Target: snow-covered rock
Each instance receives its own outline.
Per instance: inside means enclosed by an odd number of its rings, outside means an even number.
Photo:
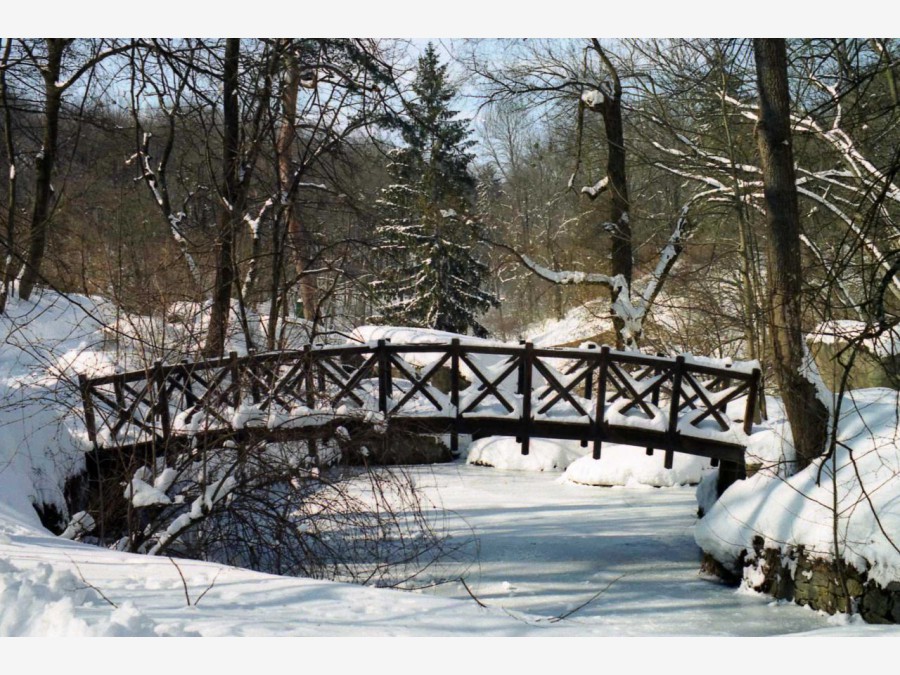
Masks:
[[[755,475],[730,487],[697,526],[694,536],[701,548],[726,566],[736,568],[740,559],[751,563],[754,558],[754,540],[761,540],[763,549],[777,549],[784,554],[802,548],[807,557],[831,560],[838,556],[881,586],[900,580],[900,412],[900,392],[886,389],[866,389],[848,391],[841,407],[836,450],[832,456],[822,458],[798,473],[787,477],[780,463],[764,463]],[[778,435],[773,432],[770,437],[776,446]],[[753,448],[757,452],[761,449],[758,441]]]

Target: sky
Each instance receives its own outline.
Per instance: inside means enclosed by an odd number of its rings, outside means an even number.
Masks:
[[[380,37],[509,37],[518,36],[569,37],[589,31],[602,36],[681,37],[736,35],[741,36],[815,34],[867,35],[878,31],[879,22],[885,18],[884,4],[869,0],[856,1],[853,12],[810,11],[808,3],[789,4],[779,0],[758,0],[741,12],[741,5],[723,3],[719,0],[684,0],[676,3],[663,0],[644,0],[639,3],[598,3],[585,0],[558,0],[541,7],[541,11],[523,12],[521,4],[506,1],[458,0],[451,4],[427,5],[417,0],[387,0],[376,3],[364,0],[345,0],[340,3],[294,3],[287,6],[274,0],[256,0],[249,12],[246,4],[226,0],[217,4],[215,13],[204,3],[186,3],[182,0],[157,0],[152,10],[140,13],[123,11],[119,0],[86,0],[75,4],[69,0],[48,0],[42,3],[6,3],[4,10],[4,32],[31,36],[73,34],[82,37],[140,34],[145,35],[225,35],[247,37],[263,35],[336,37],[357,36]]]

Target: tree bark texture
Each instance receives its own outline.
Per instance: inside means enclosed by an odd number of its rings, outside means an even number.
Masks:
[[[784,39],[755,39],[754,44],[760,107],[759,120],[756,131],[763,175],[768,240],[767,244],[768,308],[773,350],[775,376],[783,398],[801,469],[825,450],[829,412],[817,396],[815,385],[804,376],[804,352],[801,303],[802,275],[800,248],[800,227],[790,126],[790,97],[788,88],[786,47]]]
[[[226,41],[223,72],[223,174],[217,223],[216,262],[215,279],[208,335],[203,351],[206,357],[220,356],[224,350],[233,286],[236,279],[236,268],[234,260],[234,238],[243,210],[243,205],[239,203],[241,194],[240,161],[240,116],[238,96],[239,39],[231,38]]]
[[[307,225],[298,212],[291,197],[285,207],[285,217],[291,245],[294,252],[294,263],[298,278],[299,290],[305,319],[314,321],[318,312],[318,284],[316,276],[310,273],[314,257],[314,247],[311,233]],[[291,163],[296,134],[295,130],[298,93],[301,81],[301,69],[297,56],[287,51],[286,56],[285,84],[282,95],[282,118],[277,141],[280,178],[282,182],[281,191],[282,195],[289,195],[292,180]]]
[[[42,70],[45,100],[44,123],[42,147],[35,164],[35,190],[28,239],[28,249],[19,285],[19,298],[29,300],[35,284],[40,278],[40,269],[46,249],[53,191],[52,178],[57,151],[59,119],[63,90],[58,84],[60,79],[63,55],[69,40],[61,39],[47,39],[47,66]]]

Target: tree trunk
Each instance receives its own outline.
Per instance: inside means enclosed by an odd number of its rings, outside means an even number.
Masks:
[[[285,216],[291,244],[294,251],[295,268],[298,276],[299,290],[305,319],[314,321],[318,312],[318,283],[316,275],[309,273],[314,257],[312,236],[305,222],[300,216],[291,198],[285,206]],[[295,137],[296,110],[301,77],[300,64],[295,55],[288,49],[285,56],[286,63],[285,82],[282,95],[282,116],[277,143],[279,172],[282,183],[282,195],[286,195],[292,182],[291,161]]]
[[[607,183],[605,189],[608,194],[606,221],[604,225],[611,237],[611,263],[610,276],[622,275],[628,285],[623,289],[610,288],[611,304],[615,302],[620,291],[630,293],[633,275],[633,255],[626,168],[626,159],[621,101],[622,90],[618,72],[596,38],[591,38],[592,46],[612,79],[611,86],[602,86],[603,99],[602,104],[589,106],[590,110],[600,111],[603,117],[607,149]],[[637,343],[639,335],[630,336],[627,340],[624,333],[625,323],[613,312],[613,319],[618,349]]]
[[[608,98],[603,108],[603,113],[608,152],[607,169],[609,199],[608,206],[608,220],[611,232],[611,276],[622,275],[627,282],[630,292],[633,274],[633,257],[628,192],[626,174],[626,162],[621,104],[621,90],[617,87],[612,97]],[[626,345],[623,334],[624,322],[614,315],[614,325],[616,332],[617,347],[621,349]],[[611,301],[615,301],[616,291],[612,290]]]
[[[4,260],[3,283],[0,289],[0,315],[5,312],[8,296],[19,267],[15,260],[15,243],[16,201],[17,192],[16,183],[16,158],[12,125],[12,115],[9,105],[6,81],[6,70],[9,60],[11,49],[11,41],[7,38],[0,68],[0,105],[2,105],[4,118],[4,144],[9,164],[9,172],[7,192],[7,213],[6,236],[4,243]]]
[[[238,93],[239,39],[229,38],[226,42],[223,70],[223,175],[218,216],[218,232],[216,246],[216,271],[208,336],[203,352],[206,357],[220,356],[224,350],[233,286],[236,279],[236,269],[233,252],[234,238],[243,209],[240,198],[240,122]]]
[[[784,39],[754,39],[754,47],[759,91],[760,111],[756,132],[762,166],[768,235],[767,252],[767,271],[769,290],[769,314],[776,380],[781,392],[792,431],[800,468],[806,466],[825,450],[829,412],[817,396],[815,385],[804,376],[804,353],[801,300],[802,274],[800,250],[800,229],[789,116],[790,104],[787,76],[786,46]]]
[[[35,190],[28,242],[28,250],[24,268],[19,284],[19,297],[24,300],[29,300],[35,284],[40,277],[40,269],[46,248],[51,200],[53,195],[52,178],[57,151],[59,118],[63,90],[58,84],[60,79],[62,58],[68,41],[63,39],[47,39],[47,64],[42,73],[44,82],[45,104],[44,125],[42,147],[35,164]]]

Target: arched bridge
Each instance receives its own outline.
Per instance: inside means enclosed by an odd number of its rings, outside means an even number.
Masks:
[[[159,363],[140,371],[80,379],[87,432],[97,454],[113,447],[137,452],[250,437],[274,440],[363,425],[404,428],[427,434],[449,434],[454,451],[460,434],[516,436],[527,455],[531,438],[574,439],[593,446],[593,457],[600,459],[604,441],[662,450],[668,467],[676,451],[724,462],[719,487],[743,476],[744,452],[756,410],[760,370],[742,366],[722,367],[701,359],[657,357],[603,348],[541,349],[531,344],[492,346],[455,340],[442,344],[396,344],[383,340],[363,345],[307,347],[303,349],[172,364]]]

